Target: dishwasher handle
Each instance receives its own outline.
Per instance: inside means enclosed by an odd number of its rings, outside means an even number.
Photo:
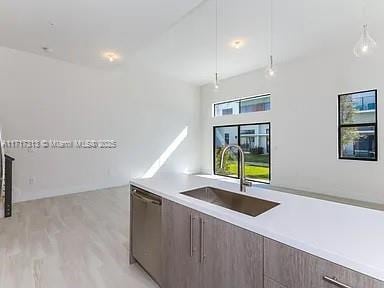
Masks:
[[[159,206],[161,205],[161,201],[157,199],[151,198],[139,192],[135,189],[134,188],[132,195],[134,197],[142,202],[149,204],[154,204]]]

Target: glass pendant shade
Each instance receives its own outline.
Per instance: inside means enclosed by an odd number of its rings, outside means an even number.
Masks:
[[[276,67],[274,67],[273,62],[273,58],[274,57],[270,56],[270,62],[268,66],[265,71],[265,76],[267,79],[271,79],[275,77],[276,75],[276,71],[277,73]]]
[[[366,23],[363,27],[363,29],[362,34],[359,40],[356,44],[353,51],[354,51],[355,56],[359,57],[366,56],[372,54],[374,50],[377,46],[377,44],[373,38],[369,35],[367,26]]]

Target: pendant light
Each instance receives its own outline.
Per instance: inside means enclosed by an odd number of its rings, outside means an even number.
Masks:
[[[353,51],[356,57],[360,57],[367,56],[373,53],[374,49],[378,46],[377,45],[376,41],[369,35],[368,29],[368,25],[364,24],[362,28],[362,30],[360,38],[356,44],[355,45]],[[364,21],[366,21],[368,17],[367,16],[367,4],[366,0],[364,0],[363,5],[363,15]]]
[[[218,0],[215,0],[215,71],[214,86],[215,90],[218,90],[219,88],[219,83],[218,64]]]
[[[273,9],[273,0],[269,0],[270,2],[270,16],[269,21],[270,19],[269,28],[269,54],[268,65],[265,71],[265,76],[267,79],[271,79],[275,77],[277,71],[273,61],[273,15],[272,11]]]
[[[369,35],[368,30],[368,25],[364,23],[361,36],[359,40],[356,44],[353,50],[356,57],[357,56],[358,57],[367,56],[373,53],[374,49],[378,46],[375,40]]]
[[[269,62],[269,64],[265,71],[265,75],[267,79],[271,79],[275,77],[276,75],[276,68],[273,63],[273,57],[274,56],[270,55]]]

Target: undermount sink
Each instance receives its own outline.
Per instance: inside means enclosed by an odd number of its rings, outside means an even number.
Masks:
[[[235,193],[211,187],[204,187],[180,193],[187,196],[188,196],[223,207],[229,209],[245,214],[249,215],[254,217],[263,213],[273,208],[280,204],[274,202]]]

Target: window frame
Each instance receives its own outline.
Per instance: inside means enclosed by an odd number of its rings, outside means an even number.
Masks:
[[[271,110],[271,93],[264,93],[266,94],[248,96],[246,97],[233,99],[226,101],[218,102],[211,104],[213,105],[212,108],[213,109],[212,113],[212,117],[214,118],[226,116],[236,116],[242,114],[252,113],[267,112]],[[257,111],[241,113],[241,103],[242,101],[246,101],[252,99],[262,98],[264,97],[268,97],[270,98],[269,105],[269,109],[267,110]],[[238,109],[239,113],[237,114],[232,114],[220,115],[216,115],[216,105],[231,103],[233,102],[238,102]]]
[[[240,128],[241,126],[264,125],[268,125],[269,127],[269,159],[268,163],[269,167],[269,173],[268,182],[259,180],[251,179],[246,177],[246,180],[257,183],[267,184],[271,184],[271,176],[272,172],[271,161],[271,142],[272,144],[271,135],[271,122],[257,122],[255,123],[236,124],[220,125],[214,125],[213,128],[213,154],[212,152],[213,158],[213,175],[235,179],[239,179],[240,177],[240,170],[239,155],[237,155],[238,166],[237,177],[226,175],[217,174],[216,171],[216,147],[215,143],[216,135],[216,128],[231,127],[237,127],[238,138],[236,144],[240,146],[240,133],[241,129]]]
[[[369,161],[378,161],[378,124],[377,93],[378,89],[372,89],[370,90],[366,90],[354,92],[339,94],[338,97],[338,160],[346,160]],[[350,157],[346,157],[342,156],[342,145],[341,136],[342,128],[361,127],[368,127],[373,125],[375,133],[375,157],[373,158],[360,157],[358,158]],[[342,124],[341,121],[341,97],[351,95],[363,93],[367,93],[368,92],[374,92],[375,96],[375,122],[364,123],[360,123]]]

